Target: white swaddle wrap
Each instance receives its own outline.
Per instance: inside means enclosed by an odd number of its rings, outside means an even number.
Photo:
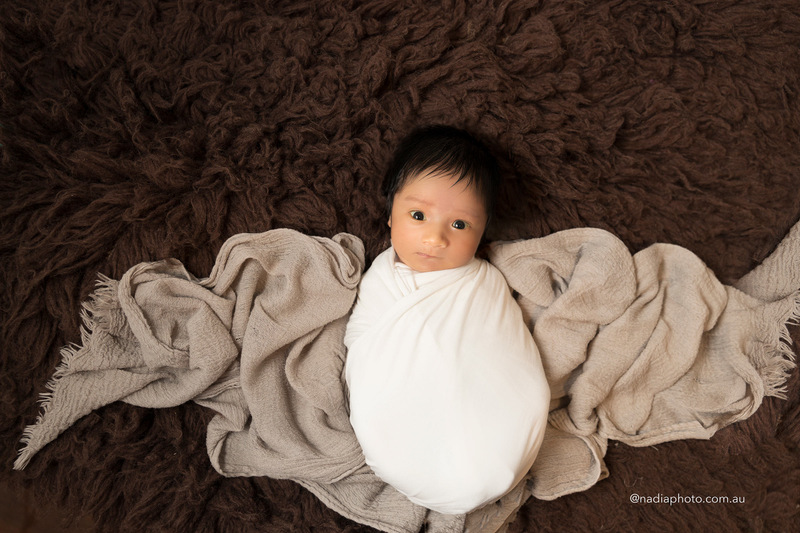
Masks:
[[[357,302],[347,327],[345,343],[348,348],[345,375],[349,391],[350,420],[368,464],[378,476],[418,504],[446,514],[465,513],[498,498],[513,487],[529,471],[542,441],[547,420],[550,395],[537,348],[501,273],[486,261],[475,259],[460,268],[423,273],[415,272],[396,260],[393,247],[380,254],[361,280]]]

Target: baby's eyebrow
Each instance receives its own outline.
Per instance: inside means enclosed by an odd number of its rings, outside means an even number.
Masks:
[[[422,198],[421,198],[414,196],[404,196],[402,199],[404,200],[429,206],[433,204],[432,203]]]
[[[412,196],[403,196],[401,200],[405,201],[420,204],[424,206],[429,206],[433,205],[433,203],[423,198],[411,195]],[[462,215],[465,215],[474,219],[479,219],[480,215],[476,212],[469,210],[458,209],[455,212]]]

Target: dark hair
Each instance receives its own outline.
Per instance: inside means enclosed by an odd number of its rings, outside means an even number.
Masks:
[[[474,186],[483,200],[488,219],[492,218],[495,196],[499,187],[500,175],[496,161],[484,144],[465,131],[450,126],[431,126],[415,130],[403,140],[395,152],[392,162],[384,178],[383,190],[387,203],[387,212],[391,214],[394,196],[406,183],[408,179],[424,171],[444,171],[457,176],[457,183],[467,179],[467,185]]]

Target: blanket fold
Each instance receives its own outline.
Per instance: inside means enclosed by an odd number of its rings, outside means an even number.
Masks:
[[[14,466],[23,468],[32,454],[80,417],[101,406],[119,400],[145,407],[168,407],[195,400],[218,413],[209,426],[209,452],[215,468],[225,475],[266,475],[290,478],[298,469],[304,479],[332,482],[358,467],[364,459],[349,427],[342,389],[328,386],[338,383],[344,356],[341,339],[345,324],[336,322],[349,313],[363,266],[363,246],[359,240],[344,234],[330,240],[305,236],[289,230],[276,230],[262,234],[234,236],[222,248],[209,278],[197,281],[174,259],[133,266],[118,282],[105,279],[86,308],[87,331],[83,334],[83,346],[66,348],[63,361],[50,384],[41,418],[24,433],[26,445]],[[308,302],[314,302],[314,313],[308,313]]]
[[[85,308],[81,345],[63,348],[63,359],[43,395],[43,413],[24,433],[15,469],[23,469],[35,454],[86,413],[118,400],[145,407],[169,407],[192,400],[215,411],[207,433],[208,454],[215,469],[226,476],[259,475],[296,480],[341,515],[387,532],[412,533],[426,524],[428,531],[495,531],[510,519],[530,494],[546,500],[588,488],[609,474],[603,460],[609,438],[640,447],[675,439],[711,437],[718,429],[752,415],[765,396],[780,396],[794,355],[788,343],[787,324],[798,321],[800,236],[797,224],[771,256],[733,287],[722,285],[696,255],[676,246],[659,244],[632,255],[621,241],[605,231],[585,228],[560,232],[544,238],[492,245],[490,259],[515,292],[525,322],[537,346],[551,390],[550,420],[539,454],[528,476],[501,500],[465,515],[441,515],[418,506],[384,483],[369,469],[350,425],[344,381],[345,327],[364,265],[364,245],[353,235],[340,234],[330,239],[311,237],[286,229],[234,236],[223,245],[209,278],[195,279],[176,259],[138,264],[117,281],[103,277]]]
[[[762,267],[758,279],[749,279],[746,284],[760,293],[778,297],[773,302],[756,299],[735,288],[723,286],[699,258],[687,250],[670,244],[655,244],[631,256],[622,242],[603,230],[586,228],[563,231],[541,239],[494,244],[489,259],[505,274],[511,287],[519,293],[518,301],[540,351],[553,395],[549,429],[543,445],[544,458],[534,465],[534,496],[547,500],[588,488],[608,474],[602,462],[609,438],[634,446],[646,446],[677,439],[710,438],[718,429],[752,415],[766,395],[781,397],[784,383],[793,364],[786,326],[798,318],[797,258],[800,253],[800,238],[795,227]],[[548,461],[561,465],[560,469],[552,468]]]

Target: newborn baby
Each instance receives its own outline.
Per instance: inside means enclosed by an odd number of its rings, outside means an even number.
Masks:
[[[350,420],[369,466],[379,477],[418,504],[445,514],[465,513],[499,498],[515,486],[529,470],[541,445],[547,420],[550,395],[538,351],[501,273],[486,261],[475,257],[491,214],[498,175],[496,163],[485,147],[465,132],[444,126],[417,131],[401,144],[384,184],[388,204],[391,247],[377,257],[362,279],[344,340],[348,349],[345,372],[349,395]]]

